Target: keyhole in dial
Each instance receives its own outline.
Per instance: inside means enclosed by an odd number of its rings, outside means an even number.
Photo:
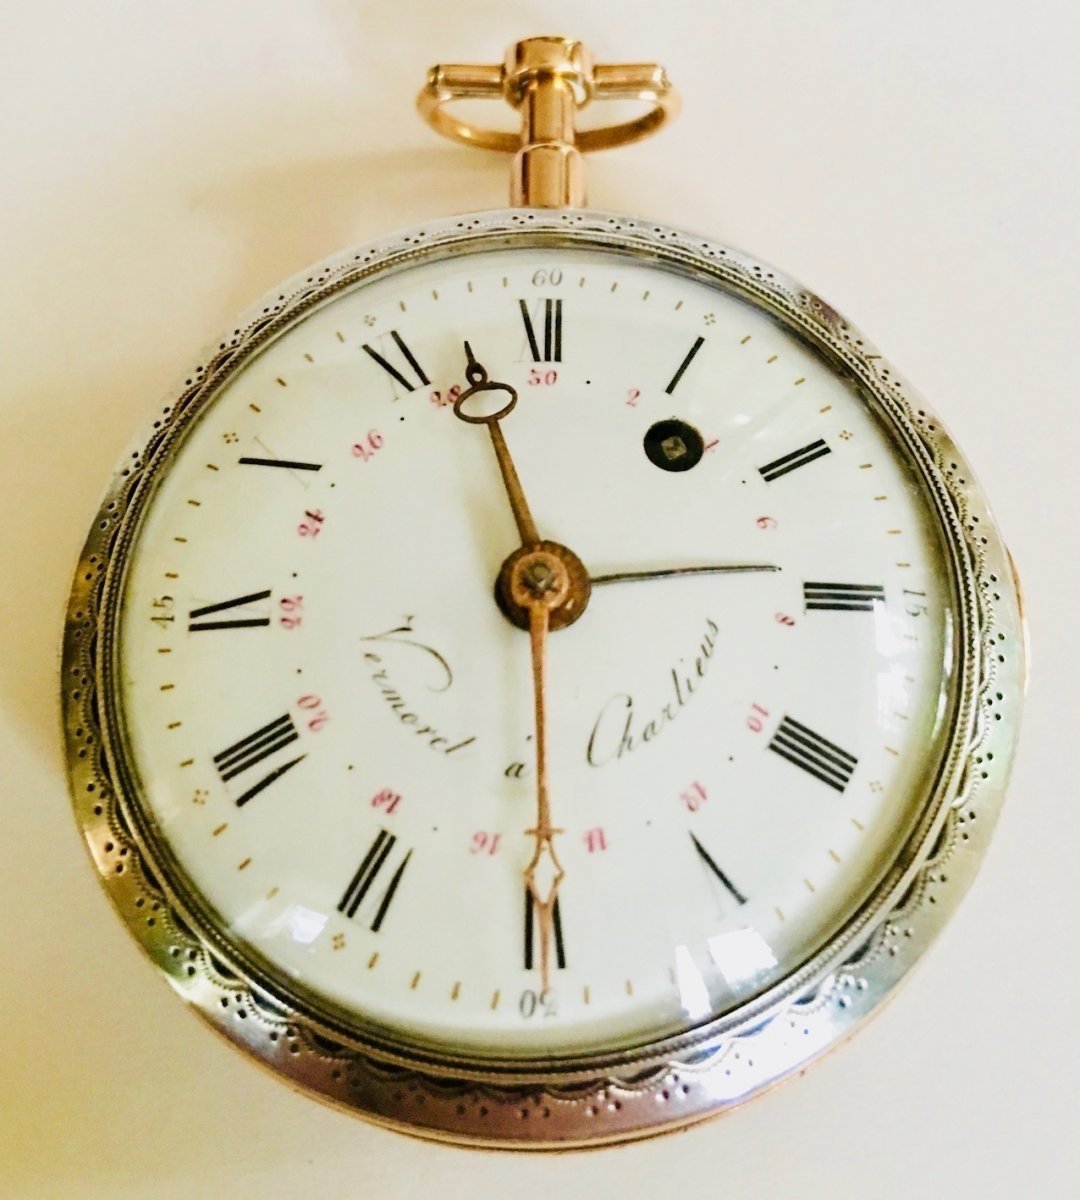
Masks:
[[[644,449],[649,461],[662,470],[676,472],[686,471],[698,464],[704,454],[704,440],[696,428],[676,417],[655,422],[644,435]]]

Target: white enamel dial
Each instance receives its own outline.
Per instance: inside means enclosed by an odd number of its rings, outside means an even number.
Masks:
[[[183,438],[144,515],[127,569],[119,641],[123,725],[144,804],[156,831],[223,928],[296,989],[402,1040],[504,1056],[568,1054],[662,1038],[731,1010],[802,964],[865,900],[912,826],[938,766],[950,697],[951,597],[934,516],[892,436],[857,389],[776,320],[720,288],[624,253],[527,247],[464,254],[401,268],[334,297],[268,345],[227,384]],[[451,400],[464,383],[466,338],[492,378],[516,388],[519,403],[501,424],[541,536],[571,548],[593,576],[713,565],[770,569],[598,583],[582,618],[548,637],[549,789],[560,863],[556,956],[546,990],[524,878],[537,813],[529,637],[502,614],[492,595],[500,565],[520,544],[487,429],[456,420]]]

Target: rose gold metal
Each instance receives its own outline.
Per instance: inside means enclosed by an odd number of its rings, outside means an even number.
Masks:
[[[546,991],[550,984],[551,950],[554,934],[554,909],[564,872],[555,850],[554,837],[563,831],[552,826],[547,772],[546,649],[548,633],[571,623],[584,612],[591,591],[588,573],[578,557],[563,546],[541,541],[499,422],[515,408],[518,393],[508,384],[490,380],[486,368],[477,361],[469,343],[465,341],[467,387],[454,402],[454,415],[469,424],[487,424],[506,492],[522,543],[505,561],[496,580],[496,600],[511,622],[529,631],[534,694],[537,789],[537,817],[535,826],[524,832],[535,839],[532,856],[523,874],[535,908],[539,933],[541,988]],[[466,402],[492,392],[504,392],[510,398],[495,412],[475,414],[465,411]]]
[[[469,424],[487,424],[511,508],[523,546],[536,546],[541,540],[499,423],[501,419],[510,413],[517,403],[517,392],[509,384],[489,381],[487,370],[475,359],[469,343],[464,342],[467,357],[466,378],[470,386],[460,394],[454,404],[455,415]],[[465,402],[482,393],[506,392],[510,398],[496,413],[475,415],[465,412]]]
[[[529,508],[518,476],[498,421],[491,421],[488,426],[498,463],[513,513],[523,545],[537,545],[540,540],[539,534]]]
[[[569,584],[564,600],[549,612],[549,630],[553,632],[569,626],[582,616],[588,604],[591,593],[591,582],[587,569],[575,553],[559,543],[543,540],[535,546],[523,546],[511,553],[504,562],[496,579],[495,596],[499,607],[511,623],[524,630],[530,628],[530,608],[515,597],[513,582],[519,561],[538,549],[558,558],[567,573]]]
[[[550,985],[551,948],[554,930],[554,909],[564,872],[555,850],[554,837],[564,831],[552,826],[547,772],[546,667],[546,647],[552,611],[563,603],[570,589],[570,578],[559,557],[543,549],[536,549],[519,559],[513,571],[511,590],[516,602],[528,608],[534,696],[537,785],[537,817],[535,827],[524,831],[535,839],[533,854],[524,872],[525,881],[534,903],[539,931],[541,987],[545,991]],[[547,883],[539,874],[546,855],[549,861]]]
[[[551,208],[578,207],[585,205],[584,152],[622,145],[652,134],[679,111],[679,96],[658,64],[594,65],[590,51],[580,42],[560,37],[536,37],[512,44],[500,66],[438,65],[432,68],[416,102],[422,116],[438,133],[469,145],[515,153],[510,191],[513,205]],[[501,97],[521,113],[521,133],[490,130],[453,117],[443,106],[454,100]],[[575,114],[595,99],[635,100],[649,104],[647,113],[628,121],[591,130],[576,131]]]

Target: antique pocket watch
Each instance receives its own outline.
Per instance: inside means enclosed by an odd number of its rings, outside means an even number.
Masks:
[[[968,466],[933,414],[843,317],[784,275],[728,247],[653,222],[583,209],[582,151],[627,142],[661,126],[676,97],[658,66],[595,67],[580,43],[540,37],[513,45],[501,67],[435,67],[419,101],[433,127],[465,143],[515,151],[512,208],[432,222],[335,257],[279,288],[206,355],[119,469],[91,531],[74,585],[63,653],[63,704],[76,813],[109,896],[154,963],[212,1027],[298,1085],[394,1128],[463,1142],[539,1147],[626,1139],[685,1124],[734,1105],[804,1067],[890,994],[963,894],[985,849],[1003,794],[1024,683],[1022,620],[1012,565]],[[448,101],[503,95],[522,116],[520,138],[456,121]],[[605,96],[646,102],[644,117],[575,134],[576,111]]]

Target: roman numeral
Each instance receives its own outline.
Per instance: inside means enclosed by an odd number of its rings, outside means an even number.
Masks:
[[[272,593],[268,590],[259,592],[205,606],[191,611],[188,628],[190,632],[227,629],[263,627],[270,626],[270,617],[234,617],[221,620],[199,620],[197,619],[240,608],[268,599]]]
[[[705,341],[704,337],[699,336],[689,350],[665,389],[666,394],[672,394],[685,372]]]
[[[768,748],[799,767],[830,787],[842,793],[852,776],[857,764],[857,758],[790,717],[784,716]]]
[[[524,929],[524,966],[526,970],[532,970],[535,963],[539,962],[538,947],[533,946],[536,940],[535,933],[538,923],[535,919],[535,910],[534,898],[527,884],[525,890]],[[563,970],[566,966],[566,958],[559,902],[556,896],[552,909],[552,922],[555,946],[555,966]]]
[[[292,470],[311,471],[318,471],[322,469],[322,464],[309,463],[300,461],[245,456],[238,459],[239,464]]]
[[[823,439],[819,439],[758,469],[766,482],[770,482],[831,452],[828,446]]]
[[[711,874],[740,905],[747,903],[746,898],[733,883],[729,877],[720,867],[694,834],[690,832],[690,837],[694,847],[702,863]]]
[[[363,344],[362,349],[384,370],[388,373],[392,380],[409,392],[414,391],[419,384],[430,386],[430,380],[408,346],[397,331],[393,329],[389,336],[408,366],[400,371],[388,358],[368,344]],[[384,347],[390,352],[383,339]],[[405,374],[406,369],[411,374]]]
[[[520,311],[524,324],[529,347],[533,360],[537,362],[561,362],[562,336],[562,299],[549,299],[542,300],[544,317],[543,332],[543,351],[542,355],[536,331],[527,303],[523,298],[519,300]]]
[[[212,757],[222,781],[226,782],[258,765],[284,747],[298,740],[299,734],[290,716],[285,714]],[[236,799],[236,806],[242,806],[269,786],[304,759],[307,755],[301,755],[274,769]]]
[[[370,891],[390,856],[397,841],[396,836],[383,829],[379,830],[336,908],[350,919],[354,917]],[[377,906],[369,927],[374,932],[379,932],[412,854],[411,848],[406,854],[390,878]]]
[[[885,602],[885,592],[883,586],[819,582],[806,582],[803,586],[805,610],[873,611],[874,604]]]

